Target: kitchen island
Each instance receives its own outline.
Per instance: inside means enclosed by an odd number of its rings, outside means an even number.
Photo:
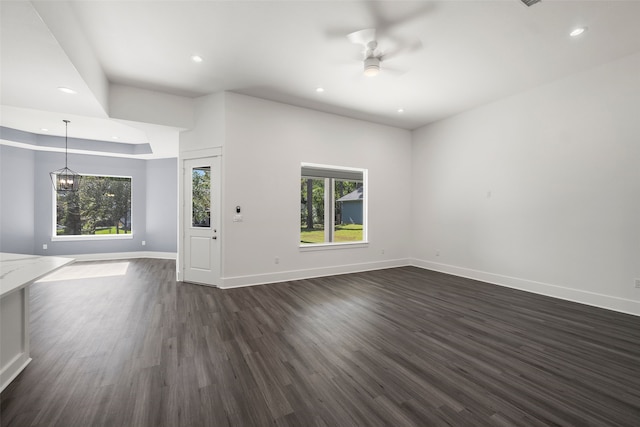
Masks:
[[[41,256],[7,253],[0,253],[0,393],[26,367],[31,360],[29,352],[29,285],[44,276],[74,261],[72,258]]]

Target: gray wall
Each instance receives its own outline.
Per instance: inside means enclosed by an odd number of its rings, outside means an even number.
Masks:
[[[147,180],[146,199],[147,210],[146,215],[146,250],[161,252],[177,252],[178,220],[178,205],[177,201],[178,187],[178,164],[176,158],[162,159],[146,161]]]
[[[33,195],[34,183],[35,155],[33,151],[2,145],[0,151],[0,251],[27,254],[32,254],[34,245],[34,199]]]
[[[133,239],[76,241],[52,241],[53,205],[53,194],[49,172],[64,166],[64,154],[0,146],[2,157],[0,176],[2,184],[1,207],[0,249],[4,252],[10,252],[45,255],[61,255],[147,251],[175,252],[177,248],[177,159],[148,160],[69,154],[69,168],[81,174],[132,176],[132,215]],[[142,247],[142,241],[147,241],[147,245]],[[47,244],[47,249],[43,250],[43,244]]]

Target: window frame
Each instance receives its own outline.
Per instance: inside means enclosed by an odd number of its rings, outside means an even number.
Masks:
[[[334,242],[312,243],[304,243],[300,242],[300,231],[298,231],[298,242],[300,251],[305,252],[309,251],[328,250],[352,248],[365,248],[369,246],[368,235],[368,170],[365,168],[360,168],[341,166],[321,164],[302,162],[300,166],[300,179],[307,178],[326,179],[330,179],[331,184],[328,190],[325,185],[325,196],[329,192],[331,201],[329,204],[325,198],[325,207],[330,206],[330,211],[327,215],[327,209],[325,208],[325,230],[328,224],[330,227],[330,235],[333,236],[335,229],[335,180],[349,180],[340,176],[340,172],[348,174],[358,173],[362,174],[363,196],[363,221],[362,240],[351,242]],[[317,169],[328,174],[332,172],[337,172],[335,176],[329,178],[322,176],[305,175],[302,171],[306,168],[311,169]],[[301,228],[301,223],[298,223],[298,230]]]
[[[133,214],[134,212],[134,181],[133,176],[121,175],[95,174],[83,173],[79,173],[81,178],[80,185],[82,185],[82,177],[89,176],[112,178],[126,178],[130,179],[131,183],[130,208],[132,221],[131,228],[131,232],[127,234],[114,234],[74,235],[57,235],[57,192],[51,185],[52,203],[51,234],[51,241],[87,241],[110,240],[129,240],[134,238]]]

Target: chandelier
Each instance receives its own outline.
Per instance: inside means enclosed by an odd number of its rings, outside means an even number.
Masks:
[[[62,120],[65,124],[65,167],[54,171],[50,173],[51,181],[56,192],[73,192],[78,190],[80,178],[80,175],[68,168],[67,157],[68,159],[68,128],[69,120]]]

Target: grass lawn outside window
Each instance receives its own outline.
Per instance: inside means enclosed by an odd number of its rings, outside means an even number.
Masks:
[[[355,242],[363,240],[363,224],[345,224],[341,225],[335,225],[334,242]],[[324,228],[318,228],[313,230],[309,230],[302,228],[300,232],[301,240],[301,244],[320,243],[324,242]]]

